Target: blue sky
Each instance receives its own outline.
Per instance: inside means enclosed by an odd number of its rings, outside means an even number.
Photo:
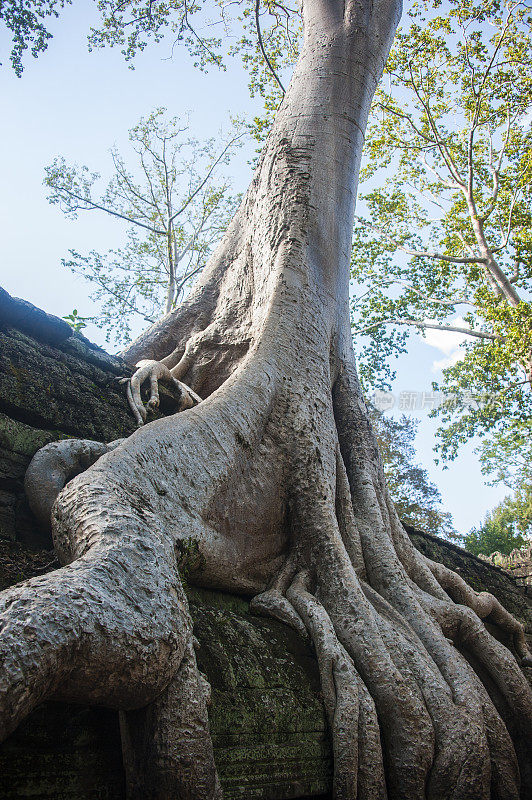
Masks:
[[[173,116],[189,112],[192,132],[200,139],[215,135],[231,114],[249,117],[261,104],[249,99],[246,76],[235,60],[226,72],[215,70],[206,75],[197,70],[184,50],[176,47],[170,59],[170,43],[149,47],[136,61],[134,72],[127,67],[118,50],[86,51],[86,32],[97,21],[94,4],[88,0],[76,0],[75,6],[66,8],[59,20],[49,26],[54,36],[47,51],[36,60],[29,57],[21,80],[7,68],[9,43],[5,30],[0,30],[0,93],[4,115],[0,128],[0,227],[0,284],[13,294],[26,299],[60,317],[77,308],[81,315],[90,315],[94,309],[83,280],[70,274],[60,264],[71,247],[82,253],[92,248],[102,252],[123,243],[124,228],[118,223],[95,212],[80,215],[77,221],[66,220],[57,207],[48,205],[43,179],[44,167],[60,154],[69,162],[83,163],[104,175],[109,163],[108,149],[113,145],[127,149],[127,132],[139,118],[158,106],[166,106]],[[425,466],[441,492],[445,508],[453,514],[457,528],[464,533],[506,494],[503,488],[485,486],[472,445],[463,448],[458,459],[445,471],[433,464],[434,422],[423,409],[414,412],[421,422],[416,443],[419,461]],[[397,363],[397,379],[393,389],[397,405],[401,392],[428,392],[444,361],[456,357],[457,339],[451,334],[432,332],[427,342],[414,334],[409,352]],[[248,160],[255,146],[251,143],[240,151],[231,166],[235,190],[244,191],[251,176]],[[83,332],[103,346],[103,333],[93,326]]]

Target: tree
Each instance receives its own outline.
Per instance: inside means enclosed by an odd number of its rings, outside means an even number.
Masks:
[[[444,370],[442,405],[432,413],[441,417],[439,450],[444,458],[455,458],[461,445],[474,435],[482,435],[481,458],[486,471],[505,459],[504,442],[526,440],[532,410],[530,389],[532,313],[529,298],[532,285],[532,134],[529,117],[532,106],[532,50],[530,5],[518,2],[450,0],[443,3],[423,1],[414,3],[385,68],[385,80],[377,93],[366,143],[367,162],[362,174],[370,189],[364,196],[367,212],[356,219],[352,274],[361,288],[353,304],[356,331],[370,336],[370,345],[360,353],[362,379],[376,385],[391,379],[389,356],[405,352],[409,334],[433,329],[463,332],[466,338],[461,360]]]
[[[101,211],[119,220],[130,223],[125,247],[110,251],[103,255],[93,250],[87,256],[70,249],[70,258],[62,263],[95,286],[91,298],[103,302],[102,310],[90,320],[107,329],[107,337],[124,344],[131,340],[131,322],[136,317],[151,323],[175,307],[193,278],[201,271],[214,245],[223,233],[241,198],[229,194],[229,181],[214,183],[215,171],[220,164],[227,164],[232,152],[244,135],[237,130],[223,143],[212,138],[201,145],[195,138],[186,138],[188,124],[177,118],[165,119],[165,109],[158,108],[129,131],[129,137],[135,156],[133,165],[128,166],[115,147],[111,151],[114,173],[103,195],[93,196],[93,187],[100,176],[85,167],[68,166],[63,158],[56,158],[46,170],[45,185],[50,188],[49,202],[60,206],[67,217],[76,218],[80,211]]]
[[[488,555],[497,551],[505,555],[509,555],[513,549],[524,547],[532,531],[532,488],[529,486],[506,498],[493,509],[486,517],[483,524],[477,528],[473,528],[464,538],[465,549],[477,555],[481,554]]]
[[[492,475],[492,479],[487,483],[502,483],[515,490],[524,489],[532,483],[532,422],[528,419],[514,419],[510,420],[509,424],[492,433],[488,441],[482,443],[480,454],[482,472],[487,475]]]
[[[253,609],[291,624],[314,643],[334,748],[334,794],[336,798],[518,798],[519,771],[510,733],[474,670],[490,675],[487,685],[524,735],[532,730],[530,688],[513,654],[489,633],[481,619],[489,616],[514,642],[519,659],[531,664],[521,625],[489,594],[476,594],[459,576],[416,551],[400,523],[389,494],[355,368],[349,317],[349,262],[357,175],[369,106],[389,50],[400,12],[396,1],[303,0],[304,38],[296,67],[265,144],[247,195],[187,301],[157,322],[123,352],[127,360],[145,359],[131,384],[150,378],[154,402],[157,380],[183,380],[205,398],[197,406],[139,428],[129,439],[114,444],[89,468],[67,483],[53,504],[52,525],[63,568],[2,593],[2,734],[7,735],[39,701],[56,695],[120,708],[130,797],[219,797],[207,724],[205,686],[196,668],[191,623],[179,575],[179,554],[194,548],[198,558],[187,574],[192,583],[251,596]],[[51,497],[48,453],[42,450],[26,478],[31,498]],[[63,452],[67,479],[78,445],[68,442],[49,453]]]
[[[451,514],[441,510],[441,496],[436,486],[430,481],[426,470],[414,461],[416,452],[413,444],[417,430],[417,421],[404,415],[397,419],[390,417],[370,406],[371,420],[381,455],[386,482],[398,515],[402,522],[432,534],[449,538],[457,538],[453,527]]]

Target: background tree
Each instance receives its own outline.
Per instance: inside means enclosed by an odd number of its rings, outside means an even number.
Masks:
[[[352,273],[359,289],[353,303],[354,331],[370,337],[368,347],[360,350],[360,374],[369,385],[386,385],[393,375],[388,358],[406,352],[409,334],[433,328],[466,333],[462,360],[443,371],[444,404],[433,413],[442,415],[439,450],[445,458],[455,458],[459,446],[475,434],[482,434],[481,456],[484,470],[491,470],[509,450],[528,440],[532,408],[530,386],[532,343],[530,293],[532,289],[532,133],[529,126],[532,107],[532,50],[530,5],[520,2],[453,0],[434,3],[421,1],[413,4],[386,64],[384,80],[376,94],[366,141],[366,165],[361,175],[369,190],[363,195],[366,210],[356,221]]]
[[[496,551],[508,556],[513,549],[523,547],[532,533],[532,489],[528,486],[507,497],[492,510],[486,517],[482,525],[477,528],[473,528],[463,539],[465,549],[477,555],[481,554],[488,555]]]
[[[166,120],[165,109],[159,108],[143,119],[128,133],[134,156],[128,163],[114,147],[111,152],[114,173],[103,194],[94,194],[94,186],[101,176],[85,167],[68,166],[63,158],[57,158],[46,170],[45,184],[50,189],[49,202],[58,205],[69,218],[76,218],[80,211],[100,211],[129,224],[126,246],[101,254],[93,249],[87,256],[70,249],[70,258],[62,260],[64,265],[90,282],[93,287],[91,298],[101,304],[101,311],[90,320],[107,331],[107,339],[126,344],[131,338],[131,326],[136,317],[151,323],[182,300],[186,288],[203,267],[235,211],[241,198],[230,194],[230,180],[216,178],[216,169],[227,163],[244,136],[235,124],[232,134],[224,142],[213,138],[201,143],[187,135],[189,125],[176,117]]]
[[[423,531],[447,538],[456,538],[457,535],[453,527],[451,514],[441,509],[441,495],[436,486],[430,481],[426,470],[419,464],[415,462],[416,452],[413,444],[417,430],[417,420],[403,414],[399,419],[395,419],[370,406],[371,418],[383,463],[385,477],[399,517],[401,521]]]
[[[510,731],[523,742],[532,740],[531,689],[514,655],[481,622],[486,616],[503,630],[523,667],[532,664],[521,625],[489,594],[474,592],[460,577],[415,549],[395,513],[357,375],[349,320],[349,263],[358,171],[370,103],[386,61],[401,10],[395,0],[303,0],[304,37],[297,64],[258,161],[250,187],[209,263],[185,301],[148,329],[122,353],[131,364],[143,360],[129,387],[140,405],[139,384],[150,381],[150,405],[157,403],[157,381],[183,382],[197,392],[194,407],[143,426],[124,441],[102,444],[66,440],[38,453],[25,481],[31,498],[49,510],[61,569],[15,586],[0,594],[1,732],[4,737],[39,703],[52,696],[119,707],[130,798],[185,796],[208,800],[220,797],[207,723],[207,688],[197,669],[191,620],[179,573],[182,553],[195,549],[199,556],[186,575],[190,583],[252,597],[251,609],[289,624],[314,644],[334,753],[333,796],[338,800],[442,800],[518,800],[521,773]],[[162,6],[133,4],[141,33],[145,14],[158,14]],[[80,474],[92,454],[96,462]],[[60,475],[66,484],[56,498]]]

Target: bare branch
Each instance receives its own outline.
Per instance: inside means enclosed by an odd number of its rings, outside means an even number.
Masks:
[[[117,174],[127,187],[130,192],[139,200],[144,203],[151,205],[156,209],[158,208],[152,193],[152,200],[150,200],[140,193],[128,174],[122,161],[115,150],[111,149],[111,156]],[[145,167],[144,170],[146,172]]]
[[[469,305],[474,306],[475,304],[469,299],[461,297],[446,299],[440,299],[427,295],[407,281],[396,278],[390,280],[390,284],[395,284],[403,286],[419,296],[427,302],[441,305],[449,307],[453,307],[457,305]]]
[[[432,329],[436,330],[460,333],[475,338],[497,341],[503,338],[486,332],[477,331],[469,328],[464,328],[459,326],[445,325],[419,320],[396,318],[391,318],[382,320],[362,329],[355,330],[354,333],[359,334],[363,334],[380,326],[389,324],[414,326],[423,329]]]
[[[497,163],[497,166],[493,166],[492,153],[492,141],[490,133],[490,151],[489,166],[493,179],[491,200],[485,212],[481,217],[481,222],[483,225],[490,216],[495,208],[499,193],[500,187],[500,172],[505,152],[509,142],[511,123],[510,110],[508,106],[507,111],[507,119],[506,132]]]
[[[455,164],[451,154],[446,144],[440,135],[428,103],[424,100],[414,79],[412,68],[412,61],[408,63],[411,82],[414,91],[427,116],[428,121],[443,159],[446,165],[454,179],[458,184],[461,189],[465,188],[464,182]]]
[[[241,133],[231,139],[220,155],[211,166],[202,182],[198,186],[189,196],[180,209],[173,214],[169,221],[171,223],[184,211],[205,185],[211,176],[217,165],[218,165],[229,149],[234,143],[245,135],[245,133]]]
[[[64,192],[70,197],[88,205],[93,209],[101,210],[111,215],[143,228],[157,234],[163,234],[166,232],[143,223],[97,203],[91,199],[77,194],[73,192],[65,187],[61,187],[59,191]]]
[[[96,275],[79,272],[83,277],[90,282],[97,284],[101,289],[116,298],[119,302],[128,307],[130,311],[141,317],[147,322],[151,324],[155,322],[155,318],[146,315],[136,307],[136,305],[130,301],[127,296],[124,296],[114,290],[109,286],[105,282],[102,278]]]
[[[191,24],[188,17],[188,9],[186,0],[185,1],[185,21],[188,28],[192,34],[198,42],[202,48],[209,56],[215,65],[221,66],[221,57],[216,55],[208,46],[205,42],[203,38],[199,35],[195,29]]]
[[[447,188],[452,189],[456,189],[460,190],[464,187],[460,184],[455,181],[451,182],[446,180],[433,166],[429,164],[425,155],[425,154],[418,156],[426,168]]]
[[[502,243],[497,247],[492,249],[492,253],[497,253],[505,249],[508,245],[511,234],[511,227],[513,215],[514,208],[517,201],[517,198],[522,187],[517,187],[513,193],[509,211],[508,222],[507,227],[506,234]]]
[[[260,25],[259,14],[260,0],[256,0],[255,7],[255,19],[259,45],[263,57],[271,73],[275,79],[284,95],[285,93],[285,89],[272,65],[264,47]]]
[[[395,116],[406,121],[417,135],[426,142],[437,146],[437,142],[436,139],[426,136],[416,125],[411,115],[403,112],[402,111],[382,102],[377,102],[374,108],[381,108]]]
[[[386,231],[373,224],[368,221],[356,216],[355,219],[376,232],[384,238],[397,249],[414,258],[431,258],[444,261],[450,263],[463,264],[482,263],[486,263],[486,259],[481,257],[476,256],[467,258],[461,258],[449,256],[440,253],[427,251],[420,251],[412,250],[401,245],[388,235]]]

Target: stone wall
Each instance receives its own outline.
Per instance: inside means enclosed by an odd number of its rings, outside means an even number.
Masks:
[[[532,597],[532,542],[522,548],[512,550],[509,555],[505,555],[497,551],[486,557],[481,555],[482,558],[490,563],[502,568],[511,574],[518,586],[525,587],[528,594]]]
[[[250,615],[247,599],[187,587],[196,636],[200,643],[198,663],[211,682],[213,699],[209,714],[216,759],[226,800],[268,800],[328,796],[331,784],[332,758],[317,669],[311,650],[288,627]],[[51,440],[72,436],[108,441],[129,434],[135,428],[118,376],[130,374],[131,367],[96,347],[60,321],[0,290],[0,589],[58,567],[47,532],[40,530],[26,503],[23,488],[23,476],[35,450]],[[1,797],[7,800],[124,800],[124,786],[117,713],[109,710],[48,703],[38,708],[0,748]],[[434,537],[408,530],[417,548],[457,570],[474,588],[490,590],[532,630],[531,602],[504,571]],[[162,396],[162,411],[172,411],[173,397]]]

